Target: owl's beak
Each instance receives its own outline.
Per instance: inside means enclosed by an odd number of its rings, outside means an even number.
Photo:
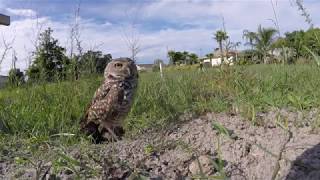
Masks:
[[[110,79],[121,79],[121,76],[115,74],[109,73],[107,77]]]
[[[108,78],[113,79],[114,77],[114,75],[113,77],[110,73],[108,76]]]

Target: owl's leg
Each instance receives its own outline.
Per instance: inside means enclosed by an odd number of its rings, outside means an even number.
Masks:
[[[101,134],[102,137],[108,141],[118,141],[122,139],[120,138],[124,135],[124,131],[122,127],[118,126],[113,126],[110,124],[105,122],[101,122],[101,123],[98,129]]]
[[[102,137],[108,140],[109,141],[117,141],[121,140],[123,135],[124,135],[124,131],[122,127],[118,126],[118,127],[107,128],[106,131],[105,130],[102,134]]]
[[[113,141],[117,141],[121,140],[119,138],[114,132],[111,128],[106,128],[105,130],[107,131],[102,132],[102,137],[108,140],[108,141],[115,142]]]
[[[118,126],[114,127],[113,126],[113,130],[116,135],[116,136],[120,137],[120,140],[122,136],[123,137],[125,133],[124,129],[122,128],[124,127]]]
[[[98,125],[93,122],[89,122],[89,123],[85,125],[85,126],[81,128],[81,131],[88,135],[92,135],[91,136],[93,139],[94,143],[97,143],[98,144],[102,142],[103,140],[103,139],[99,131],[99,125]]]

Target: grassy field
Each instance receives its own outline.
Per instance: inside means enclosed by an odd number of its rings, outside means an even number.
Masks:
[[[245,116],[257,112],[267,110],[271,107],[291,107],[302,110],[318,107],[320,102],[320,92],[318,88],[320,84],[320,72],[318,68],[310,65],[256,65],[252,66],[244,66],[207,69],[203,72],[195,68],[168,69],[161,80],[159,73],[141,73],[138,90],[133,107],[126,121],[127,134],[140,132],[151,127],[163,127],[176,120],[178,116],[186,112],[198,114],[210,111],[216,112],[229,111],[227,112],[238,111]],[[78,134],[78,122],[83,113],[86,106],[103,78],[95,76],[73,82],[64,82],[11,89],[4,89],[0,91],[0,120],[5,127],[2,136],[13,135],[26,137],[43,136],[48,137],[61,133]]]
[[[201,71],[195,67],[190,66],[166,69],[163,79],[158,72],[141,73],[136,97],[130,113],[125,122],[126,136],[136,135],[152,128],[161,129],[172,123],[177,123],[179,116],[185,113],[191,113],[199,115],[209,112],[216,112],[239,113],[254,125],[261,125],[255,121],[256,113],[269,110],[271,108],[290,108],[294,111],[307,111],[313,108],[318,108],[320,104],[320,92],[318,88],[320,84],[320,68],[310,65],[253,65],[216,68],[209,68]],[[62,168],[72,168],[80,163],[63,153],[72,147],[78,149],[83,154],[93,154],[94,145],[91,144],[88,138],[79,133],[79,120],[97,88],[102,80],[102,76],[92,76],[76,81],[64,82],[4,89],[0,90],[0,150],[0,161],[18,165],[23,167],[29,165],[40,171],[44,161],[53,161],[53,168],[57,171]],[[313,122],[312,126],[315,128],[320,127],[320,122]],[[87,174],[95,174],[89,167]],[[19,175],[19,171],[14,173]]]

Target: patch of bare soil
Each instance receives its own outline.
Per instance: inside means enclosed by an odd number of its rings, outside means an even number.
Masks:
[[[248,179],[281,179],[292,180],[296,179],[315,180],[320,179],[320,134],[309,125],[318,120],[318,113],[315,109],[307,113],[291,112],[287,110],[276,110],[258,114],[255,120],[261,126],[255,126],[250,122],[239,115],[232,115],[224,113],[209,113],[203,116],[186,121],[161,132],[151,132],[140,136],[133,140],[127,139],[114,143],[99,146],[96,157],[90,157],[96,164],[97,169],[101,169],[100,179],[134,179],[143,177],[147,179],[178,179],[205,178],[223,177],[237,180]],[[64,172],[53,176],[49,170],[46,179],[60,177],[64,179],[74,179],[76,175],[71,172],[67,173]],[[3,173],[4,165],[0,163],[0,177],[11,178]],[[73,151],[69,154],[76,159],[81,158],[81,154]],[[217,128],[213,128],[212,122],[224,126],[227,130]],[[28,178],[32,178],[32,173],[28,172]],[[10,174],[8,169],[6,173]]]

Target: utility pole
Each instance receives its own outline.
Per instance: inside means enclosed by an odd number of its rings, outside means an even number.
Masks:
[[[0,14],[0,25],[2,25],[9,26],[10,24],[10,16],[5,16],[7,15]]]

